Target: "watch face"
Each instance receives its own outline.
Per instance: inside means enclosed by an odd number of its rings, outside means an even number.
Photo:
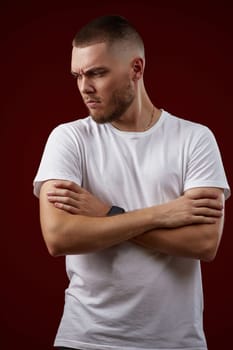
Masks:
[[[112,206],[110,210],[107,215],[110,216],[124,213],[125,211],[123,208],[115,206]]]

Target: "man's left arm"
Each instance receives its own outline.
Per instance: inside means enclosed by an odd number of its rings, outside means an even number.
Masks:
[[[199,225],[195,224],[181,227],[180,228],[164,229],[157,229],[145,233],[132,239],[133,242],[147,249],[170,255],[186,257],[198,259],[205,261],[210,261],[214,259],[216,255],[220,242],[223,230],[224,222],[224,212],[221,218],[216,218],[216,222],[213,224],[203,224]],[[221,201],[224,209],[224,194],[222,189],[216,188],[205,188],[209,193],[211,195],[215,194],[218,200]],[[192,196],[198,195],[202,188],[193,188],[185,192],[185,195],[193,197]]]

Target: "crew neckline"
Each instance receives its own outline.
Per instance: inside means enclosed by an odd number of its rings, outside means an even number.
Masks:
[[[165,117],[166,112],[165,110],[161,108],[161,114],[159,118],[154,125],[150,128],[144,131],[128,131],[120,130],[115,127],[110,123],[107,123],[106,126],[111,129],[114,133],[124,136],[128,136],[131,137],[133,136],[142,137],[152,133],[158,128],[164,119]]]

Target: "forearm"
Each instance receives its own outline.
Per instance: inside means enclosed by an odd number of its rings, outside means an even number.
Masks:
[[[215,257],[221,237],[223,226],[223,219],[215,224],[191,225],[177,228],[165,229],[156,229],[134,237],[131,241],[149,250],[170,255],[185,257],[209,261]]]
[[[107,248],[120,243],[126,241],[155,227],[156,215],[152,215],[152,210],[149,208],[110,217],[90,217],[83,215],[73,215],[55,207],[47,200],[46,193],[48,189],[52,185],[45,183],[41,190],[40,199],[40,213],[41,227],[45,242],[51,255],[55,256],[69,254],[79,254],[93,252],[98,250]]]
[[[111,217],[88,216],[84,213],[92,214],[93,209],[87,211],[85,208],[91,208],[90,202],[93,203],[93,197],[90,197],[88,193],[72,183],[64,184],[72,189],[57,190],[55,181],[51,180],[43,184],[40,193],[40,211],[42,232],[49,251],[52,255],[79,254],[97,251],[97,250],[104,249],[131,239],[146,232],[157,229],[181,227],[193,224],[205,223],[212,224],[222,215],[221,210],[222,205],[216,199],[202,198],[198,195],[197,198],[190,198],[187,196],[182,196],[170,202]],[[159,232],[167,232],[160,229],[157,233],[154,238],[151,233],[145,238],[139,238],[138,243],[152,247],[159,248],[165,238],[161,236],[161,242],[159,239]],[[73,212],[78,213],[78,215],[72,215]],[[81,200],[86,197],[86,201]],[[56,204],[58,200],[59,208]],[[70,213],[69,208],[73,208]]]

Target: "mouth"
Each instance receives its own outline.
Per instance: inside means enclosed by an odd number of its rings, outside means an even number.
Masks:
[[[100,102],[99,100],[92,100],[94,99],[85,101],[85,104],[90,108],[94,108],[95,109],[98,105]]]

